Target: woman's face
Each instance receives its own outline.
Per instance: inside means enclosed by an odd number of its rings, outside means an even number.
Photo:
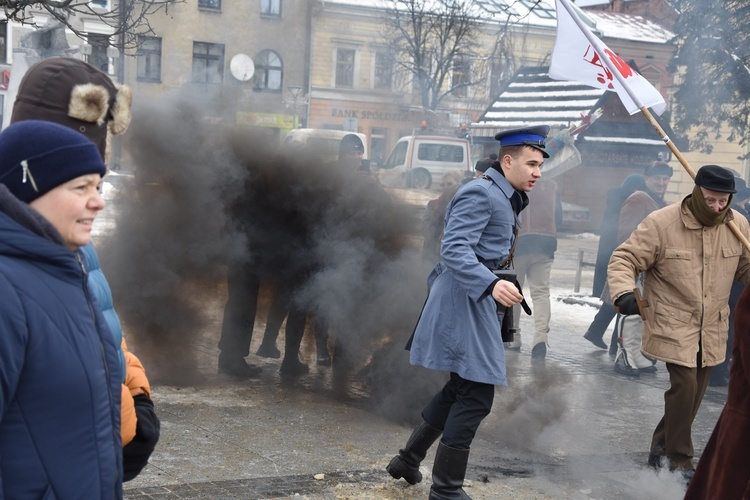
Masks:
[[[69,181],[56,187],[30,203],[30,205],[49,221],[60,233],[68,249],[75,250],[90,243],[93,222],[98,212],[105,207],[105,202],[99,192],[102,177],[98,174],[87,174]]]

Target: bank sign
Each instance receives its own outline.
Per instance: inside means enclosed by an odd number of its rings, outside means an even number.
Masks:
[[[347,108],[332,108],[331,112],[331,116],[341,118],[350,118],[366,120],[385,121],[407,121],[409,117],[407,113],[380,111],[362,110]]]

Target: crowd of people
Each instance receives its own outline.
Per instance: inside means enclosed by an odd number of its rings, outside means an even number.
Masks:
[[[160,427],[144,366],[127,347],[108,284],[91,240],[91,228],[105,204],[99,190],[107,168],[108,134],[123,133],[130,120],[130,92],[84,62],[68,58],[52,58],[33,65],[21,83],[10,126],[0,133],[0,322],[0,467],[4,497],[122,498],[122,483],[139,475],[159,441]],[[663,199],[675,170],[658,160],[607,193],[593,290],[603,303],[583,338],[615,355],[614,371],[630,378],[655,371],[656,360],[665,363],[670,385],[664,396],[664,415],[653,431],[647,465],[680,472],[689,483],[688,498],[741,498],[748,486],[743,440],[747,409],[746,332],[750,326],[748,295],[742,291],[750,279],[749,216],[750,190],[736,173],[714,164],[698,169],[692,193],[669,206]],[[556,182],[542,179],[548,125],[507,130],[498,134],[499,154],[477,162],[473,179],[450,171],[441,180],[442,195],[428,204],[424,222],[423,259],[431,265],[427,298],[408,344],[410,363],[451,375],[420,413],[420,423],[386,468],[391,477],[415,484],[422,480],[420,464],[437,441],[430,498],[468,498],[463,487],[472,440],[492,408],[496,386],[507,386],[505,351],[521,349],[520,314],[530,311],[522,292],[527,286],[533,311],[532,363],[544,363],[550,330],[550,278],[563,211]],[[316,339],[316,364],[331,367],[340,348],[327,323],[309,301],[294,294],[294,285],[315,271],[315,260],[284,265],[285,270],[269,278],[245,259],[228,263],[227,298],[219,343],[218,372],[240,380],[258,377],[263,369],[248,362],[262,283],[274,292],[258,357],[282,358],[277,340],[286,319],[281,375],[297,377],[310,371],[298,352],[308,323]],[[729,385],[728,401],[696,470],[691,427],[708,385]],[[363,159],[364,144],[352,133],[340,141],[336,169],[359,172],[372,192],[383,190]],[[308,246],[311,235],[302,215],[292,210],[285,219],[290,245]],[[257,208],[270,189],[262,183],[248,188]],[[609,345],[603,336],[616,316],[617,326]]]

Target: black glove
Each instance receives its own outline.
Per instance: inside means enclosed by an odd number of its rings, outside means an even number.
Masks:
[[[148,462],[150,456],[154,450],[159,438],[160,432],[160,422],[154,410],[154,405],[150,398],[145,394],[134,396],[135,409],[137,418],[136,429],[136,433],[132,441],[123,448],[123,457],[124,481],[128,481],[133,479],[138,475]]]
[[[615,305],[618,309],[621,315],[636,315],[640,313],[634,293],[635,292],[628,292],[621,296],[615,301]]]

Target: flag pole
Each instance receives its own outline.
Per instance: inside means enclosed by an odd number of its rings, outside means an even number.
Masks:
[[[642,113],[659,135],[662,140],[674,155],[685,170],[694,181],[696,173],[686,159],[671,140],[658,122],[648,109],[625,81],[623,77],[617,68],[613,67],[609,58],[604,52],[600,41],[588,28],[573,9],[568,0],[559,0],[575,23],[586,37],[603,62],[625,90]],[[750,242],[739,229],[732,219],[727,224],[729,228],[746,249],[750,251]]]
[[[641,106],[640,110],[664,142],[693,180],[695,181],[696,173],[673,142],[669,138],[663,129],[647,107]],[[733,220],[729,220],[727,224],[729,228],[747,250],[750,250],[750,242],[740,230]]]

